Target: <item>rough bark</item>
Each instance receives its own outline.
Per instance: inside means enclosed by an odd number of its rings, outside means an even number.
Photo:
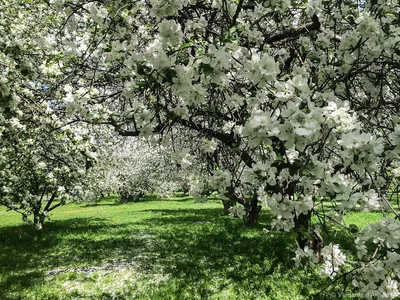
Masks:
[[[256,193],[254,193],[252,199],[251,199],[247,215],[246,225],[249,226],[258,224],[259,220],[259,214],[262,206],[258,205],[258,197]]]

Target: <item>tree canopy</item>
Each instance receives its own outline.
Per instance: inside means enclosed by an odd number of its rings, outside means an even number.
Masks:
[[[89,139],[72,137],[69,130],[81,137],[90,133],[84,126],[109,126],[122,136],[142,137],[152,144],[173,143],[176,138],[186,136],[192,146],[183,151],[176,151],[176,157],[185,162],[208,162],[211,183],[222,199],[245,204],[249,223],[256,221],[260,203],[266,206],[274,217],[272,225],[276,230],[297,231],[299,248],[296,254],[296,262],[323,263],[322,274],[332,277],[354,275],[353,285],[365,294],[391,298],[398,296],[400,226],[399,215],[392,201],[398,196],[400,128],[399,110],[400,10],[397,0],[341,1],[251,1],[239,0],[105,1],[23,0],[4,1],[0,9],[0,102],[1,155],[47,157],[32,152],[28,146],[14,144],[15,130],[21,130],[21,143],[28,143],[30,131],[35,132],[35,151],[51,152],[49,142],[57,151],[57,162],[67,166],[69,174],[80,174],[73,151],[87,152]],[[381,222],[360,231],[344,223],[343,215],[356,209],[382,210],[384,216]],[[331,227],[340,225],[354,234],[356,258],[349,261],[335,240]],[[29,170],[13,177],[2,171],[7,178],[0,189],[8,200],[17,181],[26,179]],[[38,172],[51,163],[31,158],[31,163],[23,166],[40,174],[38,180],[47,182],[50,171]],[[41,138],[47,131],[55,135],[54,142]],[[329,242],[323,245],[322,233],[327,234]],[[61,162],[65,156],[75,161]],[[57,191],[65,185],[57,182]],[[66,137],[73,145],[63,142]]]

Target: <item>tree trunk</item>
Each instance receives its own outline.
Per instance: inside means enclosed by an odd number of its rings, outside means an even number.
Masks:
[[[294,217],[294,221],[295,225],[294,230],[296,232],[297,236],[296,240],[300,248],[303,250],[308,243],[309,241],[307,237],[304,233],[308,232],[309,230],[309,226],[311,218],[311,214],[309,210],[306,214],[302,213],[297,216],[296,214]],[[289,183],[287,188],[286,190],[286,194],[290,197],[294,197],[296,193],[296,185],[297,183],[298,182],[294,181]]]
[[[182,188],[182,192],[184,196],[185,196],[189,195],[190,189],[189,185],[186,185]]]
[[[134,196],[128,193],[122,193],[121,196],[120,203],[127,203],[132,202],[134,197],[132,197]]]
[[[259,214],[262,207],[259,205],[258,204],[258,197],[256,193],[254,193],[252,199],[250,203],[250,206],[247,215],[246,225],[249,226],[258,224],[259,220]]]
[[[230,200],[221,200],[224,208],[224,213],[227,214],[229,213],[229,209],[232,205]]]
[[[35,211],[34,214],[34,219],[33,217],[34,224],[36,228],[36,229],[41,230],[43,226],[45,218],[45,215],[39,211]]]
[[[145,197],[146,194],[142,191],[140,192],[138,192],[135,196],[134,198],[132,195],[132,199],[131,201],[135,200],[133,199],[139,200]]]
[[[248,211],[246,225],[249,226],[250,226],[258,224],[259,220],[259,215],[261,208],[261,206],[257,206],[257,208],[255,209],[251,209]]]
[[[311,217],[311,215],[309,211],[306,215],[302,213],[294,218],[295,224],[295,229],[297,233],[297,242],[300,248],[303,250],[309,241],[304,235],[303,232],[305,232],[309,230],[309,224]]]

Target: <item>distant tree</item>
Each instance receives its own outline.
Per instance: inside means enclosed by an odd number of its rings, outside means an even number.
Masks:
[[[172,157],[174,153],[172,148],[164,146],[151,145],[139,139],[126,139],[116,138],[115,143],[104,148],[99,147],[100,154],[98,159],[98,163],[89,171],[86,178],[87,184],[86,195],[80,198],[88,200],[97,200],[109,192],[119,194],[121,198],[121,202],[130,202],[141,198],[149,194],[156,194],[159,196],[166,196],[171,195],[175,192],[190,189],[190,181],[197,173],[196,168],[192,167],[191,163],[186,166],[191,168],[182,168],[178,161],[174,161]]]

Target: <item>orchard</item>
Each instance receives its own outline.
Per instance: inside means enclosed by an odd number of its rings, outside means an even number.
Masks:
[[[400,6],[397,0],[338,1],[324,0],[258,0],[139,0],[90,1],[82,0],[2,0],[0,4],[0,205],[22,215],[23,220],[42,231],[41,238],[46,238],[46,225],[55,209],[67,203],[85,203],[93,206],[106,196],[119,195],[119,203],[134,206],[151,194],[160,199],[178,192],[204,203],[208,198],[218,199],[222,218],[234,217],[234,222],[257,231],[262,213],[268,215],[268,232],[292,234],[294,238],[285,241],[293,249],[291,261],[298,268],[310,268],[344,291],[351,289],[366,298],[394,299],[400,296],[400,209],[399,205],[400,153]],[[380,220],[361,226],[346,222],[346,216],[360,212],[380,214]],[[317,300],[324,293],[323,289],[312,294]]]

